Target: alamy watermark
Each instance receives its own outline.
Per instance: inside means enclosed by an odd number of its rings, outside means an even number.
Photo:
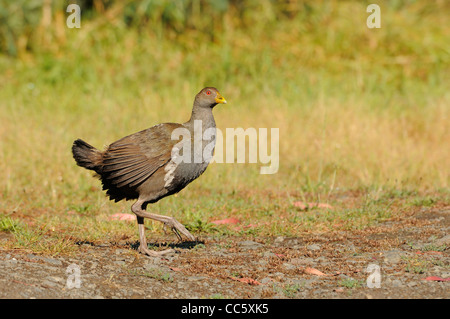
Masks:
[[[375,264],[369,264],[367,268],[366,267],[366,272],[370,274],[367,278],[366,283],[368,288],[380,288],[381,286],[381,269],[379,265]]]
[[[279,166],[279,128],[270,128],[270,138],[269,137],[267,128],[248,128],[244,130],[243,128],[226,128],[225,135],[219,128],[211,128],[203,129],[201,120],[194,120],[193,137],[189,128],[181,127],[172,131],[171,138],[173,140],[179,141],[172,149],[171,156],[172,160],[175,164],[184,163],[202,163],[206,162],[227,163],[260,163],[264,165],[260,169],[260,174],[274,174],[278,172]]]
[[[79,5],[75,4],[69,4],[66,9],[66,12],[71,13],[67,18],[66,20],[66,24],[68,28],[81,28],[81,9]]]
[[[70,264],[66,269],[66,274],[68,274],[68,276],[66,282],[66,286],[68,289],[79,288],[81,287],[81,271],[80,267],[76,264]]]
[[[366,11],[367,13],[371,13],[368,17],[366,21],[366,23],[367,27],[371,29],[374,28],[381,28],[381,10],[379,5],[375,4],[371,4],[367,6]]]
[[[68,28],[81,28],[81,9],[79,5],[75,4],[69,4],[66,9],[66,12],[71,14],[67,17],[66,24]],[[379,4],[371,4],[367,6],[366,11],[368,13],[372,13],[368,17],[366,21],[367,27],[371,29],[374,28],[381,28],[381,10]]]

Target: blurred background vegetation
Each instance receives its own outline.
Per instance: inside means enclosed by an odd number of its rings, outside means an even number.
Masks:
[[[214,208],[220,202],[227,211],[238,209],[251,215],[253,211],[267,211],[268,199],[264,190],[286,197],[329,196],[339,191],[361,190],[380,194],[388,190],[448,192],[450,163],[449,132],[450,86],[450,2],[443,0],[346,1],[272,0],[94,0],[90,1],[38,0],[0,1],[0,212],[22,210],[33,214],[44,208],[54,213],[64,211],[83,201],[94,210],[105,213],[119,210],[101,194],[99,183],[88,173],[76,167],[70,153],[71,141],[80,137],[100,148],[123,136],[162,122],[182,122],[189,118],[193,97],[203,86],[216,86],[230,103],[214,110],[218,127],[280,127],[280,171],[273,175],[259,176],[259,164],[215,164],[187,191],[181,193],[185,201],[168,200],[159,209],[168,214],[189,210],[189,200],[208,192],[213,199],[210,205],[196,207],[197,216],[223,213]],[[368,29],[366,7],[373,2],[379,4],[381,11],[381,29]],[[81,28],[68,29],[66,8],[71,2],[81,6]],[[247,207],[233,194],[252,194]],[[128,212],[129,202],[121,207]]]

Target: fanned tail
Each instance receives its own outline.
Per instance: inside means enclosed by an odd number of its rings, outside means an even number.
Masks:
[[[102,153],[97,149],[84,141],[80,139],[76,139],[73,144],[72,149],[73,156],[78,166],[80,166],[90,170],[93,170],[100,174],[99,170],[102,164]]]

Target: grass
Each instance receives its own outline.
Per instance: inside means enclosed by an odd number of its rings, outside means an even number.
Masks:
[[[40,28],[42,42],[46,36],[54,40],[50,46],[35,46],[33,52],[24,51],[16,57],[0,54],[0,230],[12,234],[12,239],[0,242],[0,247],[28,249],[53,254],[72,251],[77,242],[113,242],[126,238],[138,239],[136,224],[107,220],[112,213],[129,212],[131,203],[111,203],[105,198],[98,181],[74,164],[70,151],[73,140],[82,138],[100,148],[121,137],[161,122],[179,122],[187,120],[194,95],[205,85],[215,85],[230,103],[215,110],[216,123],[224,132],[227,127],[280,128],[280,168],[276,175],[259,175],[260,164],[212,164],[201,178],[180,193],[151,206],[153,212],[174,216],[198,235],[241,236],[298,236],[305,232],[326,232],[332,230],[359,230],[397,216],[406,207],[432,207],[449,202],[449,148],[444,146],[449,139],[448,126],[450,98],[449,24],[444,2],[415,1],[397,5],[382,1],[382,29],[367,29],[365,3],[356,1],[329,1],[308,4],[311,12],[284,19],[271,19],[263,13],[265,5],[255,7],[244,28],[236,20],[232,9],[223,12],[221,25],[213,29],[213,36],[194,29],[183,32],[165,31],[151,23],[148,28],[128,27],[118,20],[106,21],[107,14],[84,20],[81,29],[68,29],[55,18],[47,29]],[[291,204],[297,200],[330,204],[333,208],[301,211]],[[239,225],[212,226],[210,221],[233,216],[241,220]],[[162,225],[147,221],[150,232],[162,234]]]
[[[166,283],[173,282],[173,278],[170,273],[168,273],[164,272],[160,269],[155,268],[148,271],[144,271],[130,270],[129,272],[134,275],[138,276],[142,276],[159,280]]]
[[[417,274],[421,274],[425,273],[428,269],[430,265],[430,261],[418,256],[412,256],[414,257],[405,258],[406,265],[405,267],[405,271],[408,272]]]
[[[0,219],[0,231],[5,232],[17,232],[20,228],[21,227],[20,222],[9,217],[4,217]]]
[[[412,200],[411,205],[421,207],[430,207],[434,205],[435,204],[437,200],[435,198],[429,197],[419,197]]]
[[[357,288],[364,287],[366,283],[365,282],[364,280],[358,280],[351,278],[345,278],[343,279],[338,282],[339,286],[351,289]]]
[[[299,284],[295,283],[293,284],[285,284],[282,289],[283,294],[288,298],[293,298],[296,294],[297,292],[301,291],[301,287]]]
[[[427,244],[429,245],[425,245],[421,250],[427,252],[425,251],[441,252],[445,251],[448,248],[447,245],[441,245],[431,244]]]
[[[11,234],[13,237],[2,245],[2,248],[11,249],[23,249],[39,253],[42,253],[52,255],[57,255],[61,253],[69,253],[73,251],[75,247],[73,242],[67,236],[63,235],[59,232],[55,232],[55,228],[47,225],[31,226],[19,220],[8,217],[4,217],[0,216],[0,231]]]

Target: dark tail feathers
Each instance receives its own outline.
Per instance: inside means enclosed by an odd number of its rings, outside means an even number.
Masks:
[[[102,153],[94,147],[80,139],[76,139],[73,144],[72,149],[73,156],[77,164],[78,165],[87,169],[97,171],[101,165],[102,161]]]

